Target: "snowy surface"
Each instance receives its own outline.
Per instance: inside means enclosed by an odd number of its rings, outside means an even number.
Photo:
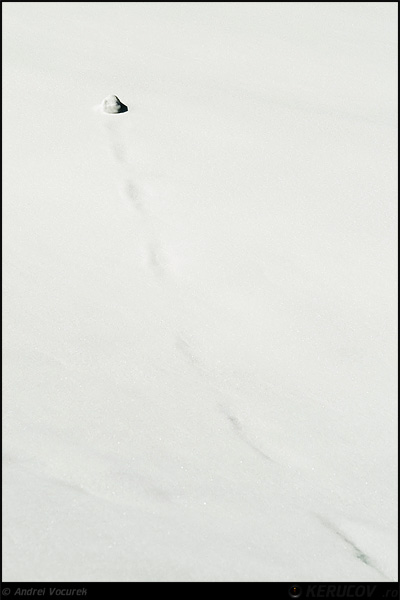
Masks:
[[[393,581],[397,579],[396,223],[397,148],[396,3],[168,3],[4,2],[3,9],[3,201],[4,581]],[[116,94],[130,111],[110,116],[97,109],[108,94]]]

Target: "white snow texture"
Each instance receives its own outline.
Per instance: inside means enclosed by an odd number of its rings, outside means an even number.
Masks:
[[[397,168],[396,3],[170,2],[3,2],[3,577],[5,581],[200,581],[395,581],[397,577],[397,389],[396,174]],[[130,109],[122,115],[108,115],[101,100],[114,92]]]

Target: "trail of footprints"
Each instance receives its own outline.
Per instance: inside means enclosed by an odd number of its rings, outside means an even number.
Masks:
[[[131,208],[140,219],[140,226],[142,230],[144,239],[142,251],[142,262],[145,268],[150,270],[157,279],[166,276],[168,270],[169,264],[167,253],[163,249],[158,242],[150,212],[146,200],[146,192],[139,184],[134,181],[130,175],[134,169],[134,165],[130,164],[126,146],[122,140],[122,132],[119,127],[114,127],[120,123],[109,123],[108,127],[109,139],[112,154],[122,171],[120,188],[119,191],[121,199]]]

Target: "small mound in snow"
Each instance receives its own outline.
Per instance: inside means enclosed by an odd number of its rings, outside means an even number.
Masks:
[[[103,100],[102,104],[102,108],[104,112],[112,114],[122,113],[128,111],[128,107],[121,102],[117,96],[113,95],[109,95]]]

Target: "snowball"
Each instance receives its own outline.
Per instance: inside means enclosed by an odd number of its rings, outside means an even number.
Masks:
[[[113,95],[109,95],[103,100],[102,105],[103,111],[111,114],[122,113],[128,111],[128,107],[121,102],[117,96]]]

